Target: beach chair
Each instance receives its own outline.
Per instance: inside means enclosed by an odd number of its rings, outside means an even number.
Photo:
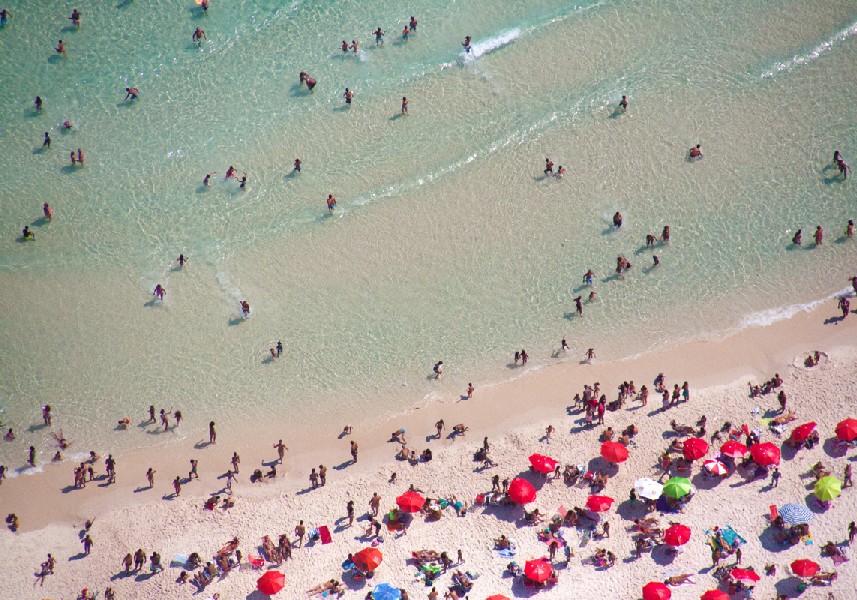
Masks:
[[[771,522],[775,522],[779,515],[778,513],[778,509],[776,505],[770,505],[769,508],[769,514]]]
[[[252,555],[248,555],[247,560],[253,570],[261,570],[264,566],[265,562],[263,558],[254,556]]]

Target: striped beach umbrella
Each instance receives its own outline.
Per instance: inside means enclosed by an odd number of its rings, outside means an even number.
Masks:
[[[834,499],[840,495],[841,491],[841,483],[835,476],[826,476],[817,481],[814,488],[814,493],[817,498],[823,501],[829,501]]]
[[[717,460],[713,459],[708,459],[703,462],[703,466],[705,470],[715,475],[720,476],[726,475],[728,471],[727,467],[721,462]]]
[[[788,504],[781,507],[778,511],[780,516],[786,524],[793,525],[809,523],[813,519],[814,515],[806,506],[797,504]]]

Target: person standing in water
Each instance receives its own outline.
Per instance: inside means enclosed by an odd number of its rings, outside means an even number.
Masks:
[[[614,215],[612,221],[613,221],[613,225],[616,230],[620,229],[622,225],[622,216],[621,214],[618,210]]]
[[[552,174],[553,172],[554,163],[548,158],[546,158],[545,161],[545,167],[544,171],[543,171],[545,175]]]
[[[618,110],[622,112],[623,113],[627,111],[628,105],[627,97],[624,94],[618,106]]]
[[[582,296],[577,296],[574,300],[578,316],[582,317],[583,315],[582,300]]]
[[[848,238],[852,238],[854,234],[854,223],[852,219],[849,219],[847,225],[845,233],[845,237]]]
[[[465,48],[465,52],[470,53],[472,49],[471,43],[471,39],[472,39],[470,35],[467,35],[461,45]]]
[[[407,43],[409,39],[410,31],[408,25],[405,25],[402,32],[402,38],[403,42]]]
[[[413,16],[410,17],[409,25],[411,32],[416,33],[417,31],[418,22],[416,18]]]
[[[384,41],[384,33],[379,25],[373,33],[375,40],[376,46],[383,45]]]
[[[166,291],[161,284],[157,284],[154,289],[153,295],[157,297],[158,300],[163,300]]]
[[[184,267],[185,263],[187,259],[182,252],[177,259],[178,263],[180,269]]]
[[[333,212],[336,206],[336,201],[335,197],[331,194],[330,193],[327,199],[327,206],[330,214],[333,214]]]
[[[45,147],[49,149],[51,145],[51,139],[49,133],[50,132],[44,132],[43,148],[46,148]]]
[[[196,43],[198,47],[201,47],[202,41],[208,39],[205,32],[201,27],[197,27],[194,32],[192,36],[192,41]]]
[[[125,99],[126,101],[130,99],[132,101],[138,99],[140,93],[138,88],[134,87],[125,88],[126,94]]]
[[[67,56],[65,46],[62,40],[60,39],[56,48],[56,50],[57,54],[61,54],[63,57]]]
[[[359,53],[359,45],[357,41],[353,39],[350,47],[355,55]]]
[[[53,215],[53,210],[47,202],[46,201],[43,205],[43,213],[45,218],[49,221],[52,219]]]
[[[798,229],[792,239],[792,242],[794,245],[799,247],[802,246],[802,229]]]
[[[77,9],[73,9],[73,11],[70,17],[70,19],[72,22],[73,26],[78,27],[80,27],[81,23],[81,14]]]
[[[406,97],[402,97],[401,114],[405,115],[409,114],[408,109],[408,101]]]
[[[344,93],[344,97],[346,105],[349,106],[352,104],[353,95],[354,95],[352,91],[348,88],[346,88]]]
[[[80,166],[84,166],[84,153],[82,149],[78,147],[77,154],[77,161]]]
[[[301,168],[302,162],[298,157],[294,161],[293,166],[294,172],[299,173],[301,172]]]
[[[0,11],[0,27],[4,27],[8,24],[8,20],[11,15],[11,14],[7,9],[3,9],[1,10]]]
[[[823,241],[823,229],[821,226],[817,226],[814,236],[815,238],[815,242],[816,246],[818,246],[822,245]]]
[[[689,154],[689,158],[693,160],[693,159],[697,159],[702,157],[703,155],[700,148],[702,144],[697,144],[696,146],[690,149]]]

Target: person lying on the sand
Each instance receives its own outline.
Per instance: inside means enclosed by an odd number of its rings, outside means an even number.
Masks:
[[[345,587],[342,583],[335,579],[332,579],[328,581],[320,584],[318,584],[305,592],[310,595],[320,595],[328,592],[331,594],[343,594],[345,591]]]
[[[412,551],[411,555],[413,559],[419,562],[432,562],[440,560],[440,553],[434,550],[423,549],[423,550]]]
[[[664,584],[671,586],[678,586],[683,584],[686,582],[695,583],[691,580],[692,574],[681,574],[679,575],[672,576],[664,580]]]
[[[229,554],[233,552],[238,548],[239,543],[239,539],[237,536],[222,546],[215,556],[218,557],[224,555]]]
[[[470,428],[463,424],[458,424],[453,427],[453,431],[456,435],[460,435],[464,438],[466,431]]]
[[[775,417],[770,422],[775,425],[783,425],[796,420],[797,418],[794,411],[791,411],[785,414]]]

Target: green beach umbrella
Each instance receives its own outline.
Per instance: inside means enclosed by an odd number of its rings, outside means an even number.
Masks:
[[[682,498],[690,492],[691,484],[690,479],[679,477],[673,477],[666,482],[663,487],[663,493],[668,497],[675,499]]]
[[[841,483],[835,476],[827,476],[822,478],[815,484],[814,493],[817,498],[823,501],[829,501],[834,499],[840,495],[841,491]]]

